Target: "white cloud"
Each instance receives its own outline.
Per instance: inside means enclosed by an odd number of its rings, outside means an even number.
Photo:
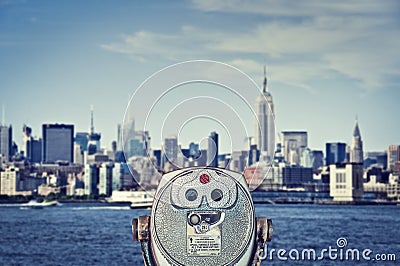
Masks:
[[[277,16],[296,17],[302,16],[329,15],[335,14],[346,15],[365,14],[365,15],[381,13],[395,12],[399,5],[396,0],[383,2],[379,1],[370,1],[366,0],[361,2],[356,0],[338,1],[328,1],[310,0],[302,1],[282,0],[278,1],[272,0],[265,0],[261,1],[257,0],[192,0],[192,4],[193,8],[203,11],[210,12],[239,13],[245,13],[267,15]]]
[[[148,31],[139,31],[131,35],[124,35],[121,43],[105,44],[103,48],[111,51],[128,54],[142,61],[151,58],[163,59],[175,61],[204,58],[226,61],[238,67],[247,73],[256,77],[262,76],[262,64],[267,58],[272,80],[299,87],[313,93],[311,79],[331,78],[339,73],[348,79],[352,80],[366,91],[373,90],[384,86],[388,76],[399,75],[398,67],[400,55],[399,49],[400,45],[397,15],[393,9],[395,3],[381,4],[376,1],[365,1],[361,4],[350,1],[342,2],[298,1],[284,1],[273,4],[262,1],[220,1],[208,0],[206,1],[193,1],[195,8],[206,11],[266,14],[265,22],[259,22],[253,27],[240,30],[232,25],[231,30],[213,29],[205,29],[197,25],[184,25],[175,33],[159,33]]]

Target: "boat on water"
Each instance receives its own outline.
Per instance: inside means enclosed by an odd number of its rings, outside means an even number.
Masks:
[[[55,201],[47,201],[39,202],[35,200],[31,200],[27,203],[21,204],[21,207],[37,209],[41,209],[47,207],[57,206],[62,205]]]
[[[154,191],[113,191],[111,197],[105,200],[109,203],[131,203],[130,206],[131,209],[138,209],[149,208],[152,206],[153,200]]]

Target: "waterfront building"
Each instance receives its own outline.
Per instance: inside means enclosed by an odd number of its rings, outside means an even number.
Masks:
[[[81,150],[82,156],[84,152],[87,151],[89,139],[89,133],[85,132],[77,132],[75,136],[75,143],[79,145]]]
[[[192,158],[197,159],[200,155],[199,144],[198,144],[191,142],[189,145],[189,156],[194,157]]]
[[[136,131],[130,134],[130,138],[126,140],[127,146],[126,150],[125,150],[127,158],[129,158],[133,156],[149,156],[150,154],[150,136],[148,131]]]
[[[207,165],[211,166],[212,167],[218,167],[218,134],[214,131],[215,132],[211,132],[209,137],[208,138],[207,160]]]
[[[313,166],[313,153],[311,149],[307,148],[303,151],[303,152],[301,156],[300,162],[300,166],[310,168],[314,167]]]
[[[30,140],[27,141],[26,146],[26,158],[32,163],[40,163],[42,158],[42,140],[39,138],[35,138],[31,137]]]
[[[162,151],[160,150],[152,150],[153,154],[153,156],[156,160],[154,165],[158,167],[156,168],[161,168],[162,155]]]
[[[122,151],[123,149],[122,134],[122,128],[121,124],[118,124],[117,127],[117,151]]]
[[[250,145],[249,149],[248,166],[250,166],[258,162],[260,157],[260,152],[257,148],[257,145],[255,144],[251,144],[253,145]]]
[[[328,166],[332,164],[343,163],[345,162],[346,158],[346,145],[345,143],[337,142],[332,142],[330,143],[326,143],[326,165]]]
[[[114,164],[110,162],[108,163],[103,163],[100,165],[99,174],[99,195],[102,195],[111,196],[113,185],[113,173]]]
[[[262,180],[261,184],[259,187],[260,190],[269,191],[273,191],[282,190],[283,188],[283,170],[286,166],[287,165],[283,162],[279,163],[275,163],[271,165],[269,165],[263,162],[260,163],[259,166],[261,170],[259,173],[260,177],[256,178]]]
[[[114,166],[112,170],[112,190],[120,190],[121,188],[121,175],[123,172],[123,168],[121,163],[116,163],[118,162],[114,163]]]
[[[307,183],[311,183],[313,180],[313,170],[311,167],[291,166],[287,166],[282,169],[282,185],[288,189],[293,188],[304,188]]]
[[[28,126],[24,124],[23,127],[23,143],[21,148],[21,152],[25,157],[27,159],[32,163],[40,163],[42,160],[42,140],[39,138],[34,138],[32,135],[32,129]]]
[[[177,137],[175,136],[169,136],[164,139],[164,142],[162,146],[162,154],[163,152],[162,161],[162,168],[164,168],[166,163],[168,162],[173,165],[175,165],[177,164],[178,152],[178,148]]]
[[[361,136],[360,130],[358,125],[358,121],[356,121],[356,123],[353,134],[353,140],[352,142],[353,144],[350,155],[350,162],[353,163],[363,163],[363,142]]]
[[[12,141],[12,128],[11,124],[8,128],[4,123],[0,125],[0,154],[2,157],[2,161],[6,163],[9,162],[13,154]]]
[[[79,144],[75,142],[74,145],[74,162],[75,164],[79,164],[83,165],[84,163],[84,153],[82,152],[80,144]]]
[[[282,134],[282,141],[281,150],[285,160],[287,162],[291,165],[300,165],[300,159],[304,151],[308,146],[308,139],[307,132],[303,131],[283,131]]]
[[[389,183],[387,186],[387,195],[388,199],[399,202],[400,204],[400,179],[399,175],[394,175],[392,172],[389,177]]]
[[[90,155],[100,152],[100,144],[101,134],[95,132],[94,121],[94,116],[93,105],[91,108],[91,116],[90,131],[87,149],[88,155]]]
[[[43,144],[42,157],[43,155],[42,162],[45,163],[54,163],[58,161],[63,161],[71,163],[73,162],[74,151],[73,147],[74,125],[58,124],[43,124],[42,127]]]
[[[330,195],[334,201],[356,201],[361,199],[363,195],[363,165],[354,163],[347,163],[345,164],[333,164],[329,165],[330,175]]]
[[[94,195],[98,195],[99,193],[98,187],[99,179],[99,166],[96,164],[86,164],[84,168],[84,191],[85,195],[89,195],[93,194]]]
[[[27,156],[27,149],[28,143],[31,139],[32,132],[32,128],[24,124],[23,127],[22,132],[23,130],[23,135],[22,146],[20,151],[25,155],[23,156]]]
[[[239,172],[243,172],[245,169],[247,165],[248,155],[249,152],[247,150],[245,151],[233,151],[231,155],[229,166],[229,169],[233,171]]]
[[[5,121],[5,107],[3,106],[2,114],[2,118],[0,126],[0,154],[1,164],[6,163],[10,161],[12,157],[16,152],[14,148],[12,137],[12,126],[7,127]]]
[[[372,194],[374,195],[374,199],[386,199],[387,193],[387,184],[379,182],[377,181],[378,177],[375,175],[371,175],[369,176],[369,180],[368,182],[364,182],[363,187],[363,192],[366,193]]]
[[[20,173],[19,168],[13,166],[9,166],[4,169],[4,171],[0,171],[0,195],[6,195],[10,196],[17,195],[17,191],[19,187],[20,177]]]
[[[231,154],[219,154],[218,159],[218,167],[223,168],[230,168],[227,166],[229,166],[231,159]]]
[[[319,150],[314,150],[312,151],[313,161],[312,168],[315,169],[317,169],[323,167],[324,163],[324,156],[323,151]]]
[[[153,180],[155,175],[158,173],[153,165],[154,161],[149,159],[147,156],[136,156],[129,158],[129,167],[134,179],[136,183],[141,184],[139,185],[146,188],[151,187],[152,187],[156,184],[154,184],[155,180]]]
[[[271,161],[273,158],[275,146],[275,120],[274,105],[272,96],[268,89],[266,70],[264,66],[264,71],[263,92],[258,96],[256,100],[255,109],[257,117],[256,126],[256,140],[257,146],[260,151],[261,157],[264,160]]]
[[[395,164],[395,163],[400,161],[400,145],[391,145],[388,147],[387,156],[387,169],[393,171]]]

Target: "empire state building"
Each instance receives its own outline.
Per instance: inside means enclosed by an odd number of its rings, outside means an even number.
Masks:
[[[260,151],[260,155],[261,160],[272,160],[274,155],[275,143],[275,133],[274,110],[274,106],[272,96],[268,90],[266,73],[266,69],[264,66],[264,73],[263,92],[257,97],[256,102],[256,113],[257,117],[256,126],[256,140],[257,146]]]

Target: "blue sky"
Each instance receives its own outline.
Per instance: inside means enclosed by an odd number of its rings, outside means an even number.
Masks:
[[[216,60],[238,67],[261,85],[263,74],[263,65],[267,64],[269,87],[274,99],[277,131],[292,130],[306,130],[309,134],[309,146],[314,149],[324,149],[326,141],[342,141],[350,143],[357,114],[366,151],[385,150],[389,144],[400,144],[398,109],[400,94],[400,5],[398,1],[229,1],[222,0],[164,1],[48,1],[0,0],[0,103],[6,106],[6,124],[13,124],[14,138],[19,145],[22,138],[22,125],[26,123],[32,127],[34,135],[40,136],[42,123],[74,123],[77,131],[89,131],[90,106],[94,105],[96,130],[102,133],[102,146],[109,148],[112,140],[116,139],[116,125],[122,121],[130,97],[146,78],[166,66],[183,61],[198,59]],[[199,142],[199,135],[212,130],[205,127],[204,132],[187,130],[183,145],[191,139]],[[154,147],[159,147],[160,139],[155,132],[151,132]],[[228,150],[227,143],[222,142],[222,150]]]

